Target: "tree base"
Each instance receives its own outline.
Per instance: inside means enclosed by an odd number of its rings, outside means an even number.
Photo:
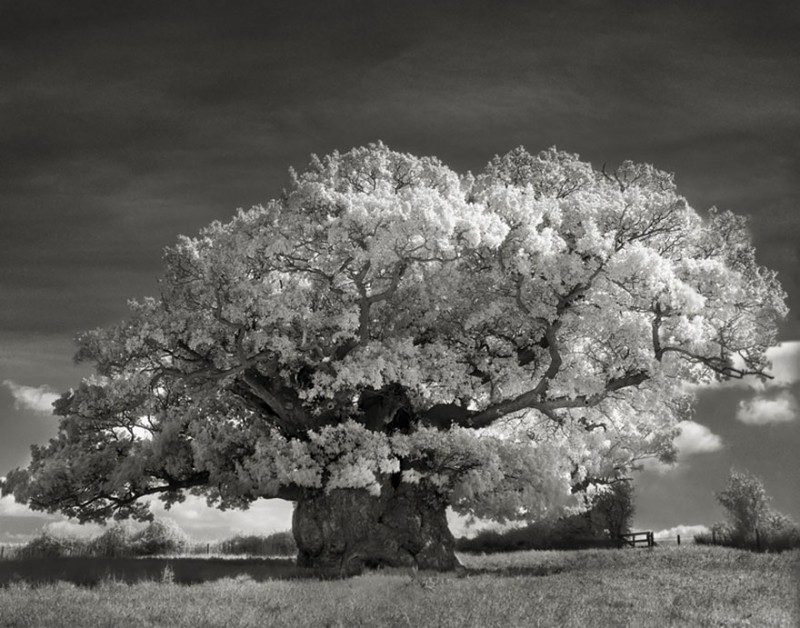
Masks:
[[[293,533],[299,550],[298,565],[346,575],[358,574],[366,567],[405,567],[443,571],[456,569],[461,566],[454,553],[455,544],[446,519],[446,504],[435,496],[411,485],[403,484],[398,487],[384,486],[380,496],[374,496],[362,489],[336,489],[327,494],[321,493],[297,502],[293,516]]]

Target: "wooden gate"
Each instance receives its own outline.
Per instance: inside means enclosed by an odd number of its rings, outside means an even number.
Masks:
[[[656,544],[654,540],[654,533],[651,531],[644,531],[640,532],[634,532],[620,535],[619,539],[621,546],[638,547],[645,547],[652,548]]]

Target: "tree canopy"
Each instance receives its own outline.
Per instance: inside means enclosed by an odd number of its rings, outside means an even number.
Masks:
[[[193,491],[219,507],[243,507],[261,497],[299,498],[306,491],[359,487],[378,494],[386,480],[422,484],[444,496],[457,511],[498,518],[535,518],[579,502],[573,494],[623,473],[644,456],[671,457],[675,425],[691,411],[689,383],[766,374],[765,350],[775,342],[776,323],[786,313],[785,296],[775,273],[758,265],[744,219],[725,211],[696,212],[678,192],[672,176],[649,165],[626,162],[614,170],[597,170],[574,155],[553,148],[534,155],[520,148],[493,159],[479,175],[459,175],[437,159],[395,152],[380,143],[311,160],[280,198],[239,213],[228,223],[214,222],[193,238],[182,237],[165,252],[160,296],[130,302],[130,316],[123,323],[80,335],[77,359],[95,364],[97,373],[58,400],[59,432],[47,445],[33,447],[30,467],[9,473],[3,488],[36,509],[59,511],[83,520],[149,516],[141,497],[158,494],[169,504]]]

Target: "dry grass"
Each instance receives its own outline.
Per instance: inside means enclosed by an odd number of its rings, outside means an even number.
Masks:
[[[0,625],[107,626],[146,625],[193,626],[333,625],[462,626],[699,626],[798,626],[798,553],[756,554],[725,548],[684,547],[647,550],[556,552],[526,552],[488,556],[463,556],[466,572],[447,575],[399,572],[377,572],[346,580],[288,579],[254,580],[251,576],[229,577],[185,586],[171,581],[169,571],[163,580],[130,584],[108,579],[90,588],[63,582],[33,586],[20,580],[0,589]]]

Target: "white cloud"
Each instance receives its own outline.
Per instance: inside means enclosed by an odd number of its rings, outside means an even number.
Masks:
[[[796,382],[800,381],[800,341],[788,341],[777,344],[779,345],[769,348],[766,353],[767,357],[772,363],[772,368],[770,372],[775,379],[767,381],[767,387],[785,387]]]
[[[775,397],[770,398],[762,395],[756,395],[753,399],[740,401],[736,414],[736,419],[743,423],[750,425],[763,425],[773,423],[783,423],[792,421],[797,417],[798,407],[796,399],[789,391],[783,391]]]
[[[668,473],[676,470],[681,462],[690,456],[703,453],[708,453],[720,450],[723,446],[722,439],[702,424],[689,420],[678,423],[680,432],[673,442],[677,450],[677,464],[666,464],[654,459],[645,460],[642,466],[645,470],[652,471],[662,474]]]
[[[706,534],[710,533],[710,530],[706,525],[680,525],[658,531],[654,533],[654,537],[657,541],[659,539],[674,538],[678,535],[681,535],[681,541],[691,541],[695,535],[702,534]]]
[[[0,516],[7,516],[11,517],[22,516],[31,516],[36,514],[32,511],[24,504],[17,503],[12,495],[7,495],[0,498]]]
[[[677,448],[679,459],[688,456],[696,454],[716,451],[722,448],[722,441],[720,437],[712,432],[706,427],[696,422],[687,420],[679,423],[678,426],[680,433],[673,442]]]
[[[42,526],[42,531],[46,532],[57,537],[63,537],[86,539],[97,536],[105,530],[100,524],[86,523],[82,524],[69,520],[65,519],[47,523]]]
[[[10,380],[5,380],[1,383],[11,392],[16,408],[32,410],[36,412],[51,414],[53,411],[52,403],[58,399],[60,395],[50,390],[47,386],[43,385],[38,387],[22,385]]]

